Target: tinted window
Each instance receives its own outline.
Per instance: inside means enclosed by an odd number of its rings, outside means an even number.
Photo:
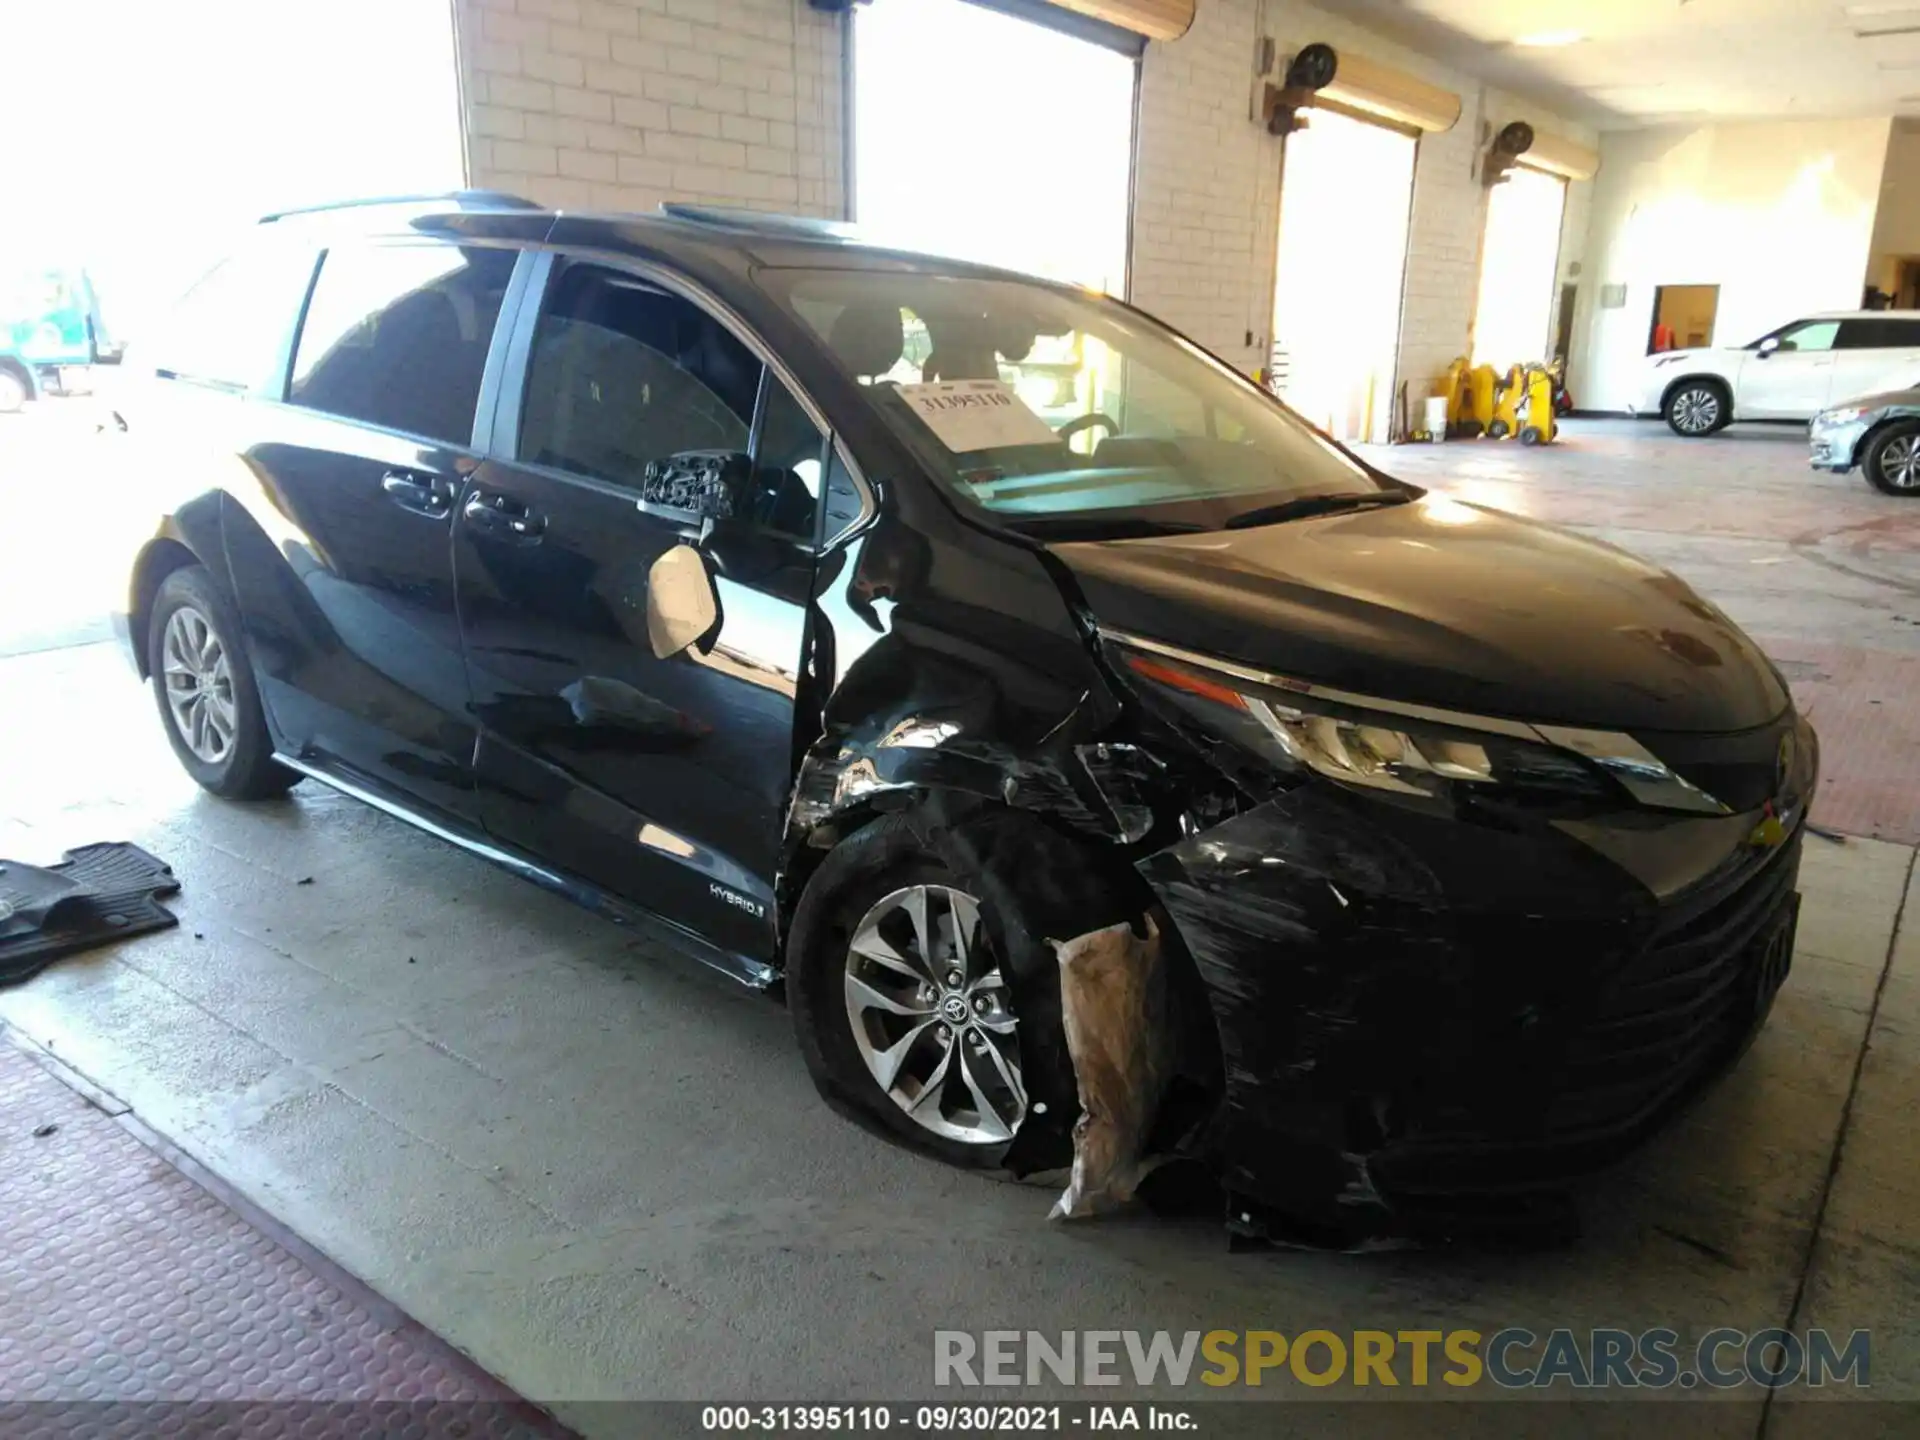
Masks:
[[[765,406],[755,450],[757,495],[755,520],[762,528],[809,542],[814,538],[822,480],[825,437],[796,398],[778,378],[769,374],[766,381]]]
[[[369,424],[464,447],[470,444],[477,400],[489,345],[515,259],[515,252],[432,244],[333,248],[325,256],[301,330],[288,397],[292,403]]]
[[[1828,320],[1804,322],[1787,328],[1780,332],[1780,349],[1784,351],[1807,352],[1824,352],[1833,349],[1840,322]]]
[[[1842,323],[1834,346],[1838,349],[1920,348],[1920,320],[1888,318],[1848,320]]]
[[[762,368],[756,357],[718,322],[690,302],[633,278],[587,266],[571,266],[558,276],[538,322],[529,363],[519,441],[518,458],[638,489],[648,462],[689,450],[747,451]]]
[[[243,391],[278,380],[273,371],[282,362],[283,348],[312,275],[315,251],[303,246],[268,244],[240,252],[216,265],[183,296],[142,358],[160,374]]]

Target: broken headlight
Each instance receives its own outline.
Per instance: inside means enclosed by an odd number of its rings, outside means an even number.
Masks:
[[[1486,798],[1595,801],[1618,797],[1607,777],[1579,757],[1519,736],[1458,727],[1288,690],[1122,649],[1125,666],[1160,695],[1219,734],[1288,772],[1311,772],[1352,787],[1407,796],[1441,798],[1457,785]]]

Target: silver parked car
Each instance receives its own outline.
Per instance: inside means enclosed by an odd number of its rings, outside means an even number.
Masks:
[[[1818,413],[1810,425],[1811,463],[1816,468],[1843,474],[1859,466],[1872,486],[1890,495],[1920,498],[1920,387],[1859,397]]]

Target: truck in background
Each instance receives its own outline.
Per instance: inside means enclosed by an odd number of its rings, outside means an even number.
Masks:
[[[45,267],[9,267],[0,271],[0,414],[18,411],[31,399],[76,388],[80,373],[95,365],[117,363],[121,349],[108,338],[93,283],[84,269],[51,266]]]

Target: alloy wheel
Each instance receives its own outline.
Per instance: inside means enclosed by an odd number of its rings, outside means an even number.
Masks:
[[[1026,1114],[1027,1100],[1021,1076],[1016,1019],[999,962],[981,925],[978,902],[965,892],[933,883],[897,889],[874,904],[854,929],[846,960],[844,998],[855,1043],[873,1079],[903,1112],[931,1134],[968,1144],[989,1145],[1010,1141]]]
[[[1900,490],[1920,489],[1920,433],[1895,436],[1884,445],[1878,459],[1878,469],[1881,477],[1889,488]]]
[[[1720,419],[1721,403],[1719,395],[1711,389],[1703,386],[1682,391],[1674,400],[1674,419],[1676,427],[1686,434],[1697,435],[1711,431]]]
[[[170,614],[163,633],[162,656],[164,692],[172,722],[181,740],[198,759],[207,764],[220,764],[231,753],[238,724],[229,657],[220,639],[205,616],[191,605],[181,605]]]

